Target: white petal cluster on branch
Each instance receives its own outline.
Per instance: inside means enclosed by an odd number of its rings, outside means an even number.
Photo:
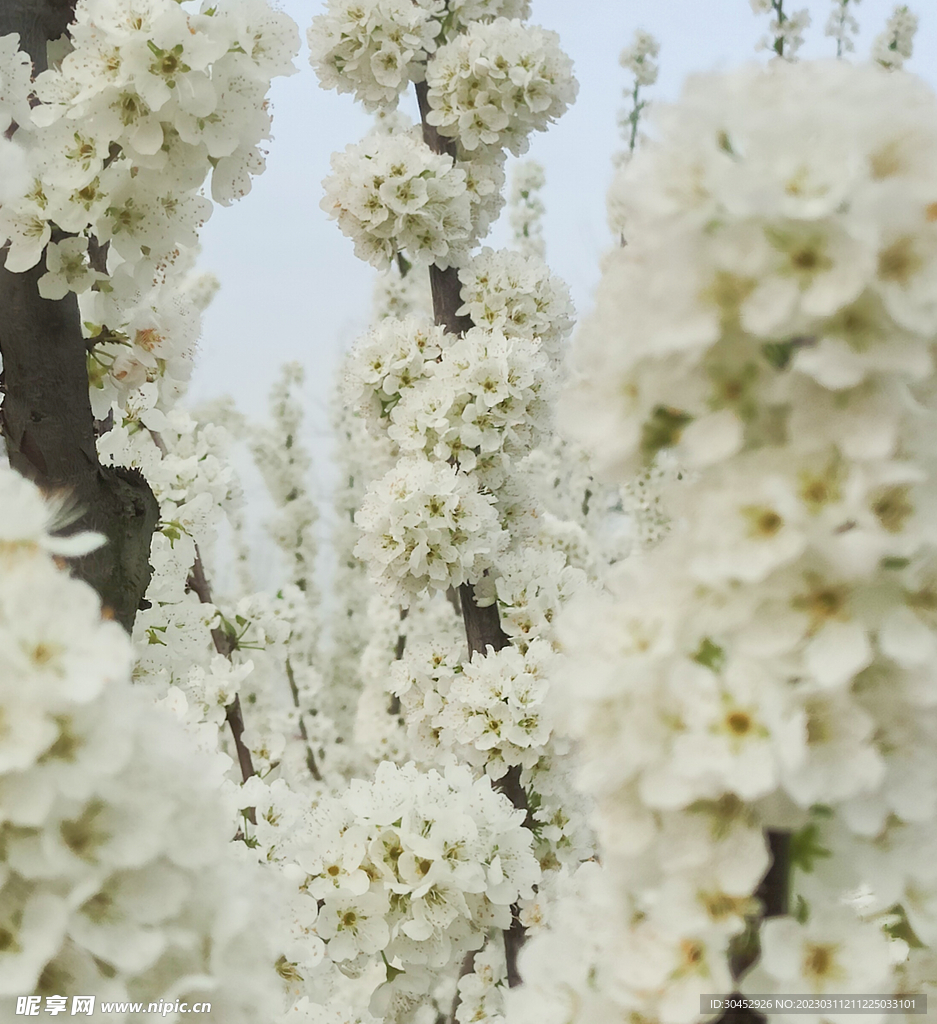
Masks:
[[[392,259],[402,251],[412,263],[445,267],[463,258],[473,241],[472,196],[466,187],[466,172],[446,154],[436,154],[419,138],[412,134],[372,135],[332,156],[332,174],[324,182],[326,193],[320,206],[336,221],[343,233],[354,241],[356,255],[380,269],[388,267]]]
[[[619,62],[622,67],[632,73],[637,86],[646,87],[653,85],[657,80],[659,67],[656,61],[660,51],[660,45],[656,38],[646,31],[638,30],[629,46],[623,49],[619,57]]]
[[[551,273],[541,256],[485,247],[469,259],[459,270],[463,304],[457,312],[470,316],[476,325],[529,341],[539,339],[542,349],[554,360],[559,360],[562,347],[571,333],[574,311],[567,286],[559,277]]]
[[[572,75],[572,61],[561,51],[556,33],[523,24],[520,20],[499,18],[490,23],[474,22],[465,32],[440,48],[425,72],[431,110],[426,119],[445,136],[456,138],[464,151],[506,148],[516,155],[527,151],[531,131],[543,131],[574,101],[578,86]]]
[[[538,345],[505,337],[501,332],[474,328],[443,351],[440,362],[430,364],[434,375],[408,390],[390,412],[387,432],[403,454],[420,453],[438,460],[455,462],[463,472],[474,472],[478,485],[495,491],[505,480],[512,459],[523,455],[534,444],[547,416],[542,394],[548,373],[547,363]]]
[[[807,7],[797,11],[784,11],[784,0],[749,0],[754,14],[770,13],[774,16],[769,24],[769,34],[759,41],[757,48],[772,50],[781,58],[792,61],[797,59],[797,54],[804,42],[804,32],[811,23],[811,16]]]
[[[399,95],[412,82],[423,81],[427,55],[435,52],[437,38],[442,29],[440,18],[445,12],[445,2],[439,0],[329,0],[326,12],[315,17],[308,32],[310,60],[318,75],[323,88],[334,88],[340,92],[354,92],[355,98],[370,110],[396,105]]]
[[[342,389],[347,405],[360,412],[370,427],[377,427],[402,396],[419,381],[432,375],[433,369],[440,359],[443,347],[447,344],[444,329],[431,323],[425,316],[410,314],[403,317],[385,316],[371,331],[357,339],[349,355]],[[374,430],[377,435],[383,434],[384,430]]]
[[[494,496],[479,490],[478,481],[446,463],[413,457],[402,459],[369,489],[355,520],[363,534],[355,549],[356,555],[368,562],[374,581],[399,593],[402,604],[407,605],[411,598],[427,587],[443,591],[466,582],[475,583],[492,564],[508,542],[494,507]]]
[[[18,125],[27,125],[30,120],[30,107],[28,98],[32,88],[32,67],[29,55],[19,49],[19,36],[15,33],[0,37],[0,122],[5,133],[13,121]]]
[[[831,37],[837,42],[837,56],[856,51],[854,38],[858,33],[860,27],[858,21],[853,13],[860,0],[832,0],[832,7],[825,30],[826,36]]]
[[[516,19],[526,19],[530,13],[530,0],[447,0],[447,10],[454,19],[457,25],[466,26],[475,21],[490,21],[497,18]]]
[[[461,644],[444,649],[437,645],[413,645],[392,668],[393,690],[399,697],[415,750],[425,763],[441,756],[437,748],[457,754],[459,760],[485,770],[489,777],[499,780],[511,766],[520,765],[529,769],[536,765],[553,727],[545,705],[551,652],[548,642],[534,639],[523,654],[513,646],[476,656],[461,665]]]
[[[890,71],[902,68],[905,61],[912,56],[914,39],[918,28],[918,17],[905,5],[897,5],[884,30],[875,40],[872,47],[872,58]]]
[[[198,233],[213,208],[201,190],[210,174],[212,198],[225,205],[250,190],[251,177],[264,169],[263,143],[271,136],[267,95],[272,77],[292,73],[299,37],[293,21],[261,0],[232,0],[195,14],[173,0],[142,4],[129,0],[79,0],[66,54],[30,84],[22,56],[9,51],[15,37],[7,37],[0,63],[0,105],[17,121],[16,141],[24,147],[30,181],[0,209],[0,239],[9,240],[5,268],[19,273],[37,265],[55,230],[75,236],[48,245],[47,270],[39,285],[42,296],[55,300],[71,290],[82,295],[82,321],[93,344],[92,382],[97,414],[104,416],[112,400],[147,380],[166,379],[165,410],[187,374],[198,331],[198,307],[182,286],[197,247]],[[28,114],[30,91],[40,102]]]
[[[307,877],[303,887],[309,899],[321,902],[316,928],[332,961],[357,965],[379,954],[399,973],[412,967],[438,970],[459,961],[466,950],[480,948],[488,928],[509,926],[511,905],[521,896],[529,897],[541,874],[531,849],[531,834],[522,827],[523,815],[485,779],[476,779],[468,768],[453,766],[441,773],[418,771],[412,763],[401,767],[384,761],[371,781],[354,780],[345,794],[322,800],[312,811],[296,856]],[[372,1001],[373,1012],[394,993],[379,990]]]

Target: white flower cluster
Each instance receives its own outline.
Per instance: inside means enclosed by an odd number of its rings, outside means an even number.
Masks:
[[[473,956],[472,972],[460,977],[458,984],[459,1001],[454,1019],[460,1024],[503,1024],[504,994],[507,979],[504,951],[496,942],[490,942]]]
[[[935,619],[934,454],[927,442],[934,425],[937,240],[931,185],[937,177],[937,98],[911,76],[837,62],[777,63],[691,81],[682,104],[659,113],[657,137],[620,174],[617,191],[628,211],[628,246],[609,255],[594,314],[579,336],[567,421],[620,483],[665,450],[694,471],[662,497],[673,528],[655,548],[609,574],[607,594],[578,596],[560,619],[559,638],[569,658],[555,713],[582,747],[581,785],[598,803],[597,828],[622,930],[594,971],[613,978],[616,1010],[673,1023],[696,1015],[698,992],[726,990],[730,941],[746,931],[754,891],[770,862],[761,829],[790,834],[794,897],[788,912],[762,925],[760,965],[741,982],[751,992],[895,991],[903,982],[893,966],[908,950],[891,944],[889,933],[929,947],[937,940],[934,859],[937,843]],[[550,981],[558,1007],[541,1021],[609,1019],[571,1006]],[[841,897],[864,887],[868,897],[849,907]],[[667,267],[666,300],[652,282]]]
[[[0,239],[9,240],[5,268],[19,272],[37,265],[48,245],[47,272],[40,281],[40,294],[53,300],[72,290],[82,296],[82,320],[96,343],[91,385],[109,391],[103,403],[148,379],[185,380],[198,331],[197,308],[179,289],[197,243],[198,231],[213,209],[200,190],[210,172],[213,199],[226,204],[250,190],[250,176],[263,170],[262,142],[269,138],[270,120],[266,96],[273,76],[292,73],[298,41],[295,23],[262,0],[233,0],[195,15],[174,0],[80,0],[69,33],[69,50],[60,62],[38,76],[33,86],[40,103],[24,117],[30,86],[21,56],[9,54],[12,36],[5,41],[0,78],[17,121],[16,139],[26,150],[30,182],[0,210]],[[54,229],[75,236],[49,244]]]
[[[456,138],[464,151],[509,149],[515,156],[527,150],[531,131],[544,131],[575,99],[577,88],[570,59],[561,51],[556,33],[500,17],[491,23],[473,22],[464,33],[440,47],[426,72],[430,108],[426,120],[444,136]]]
[[[271,910],[278,898],[250,868],[235,861],[230,828],[217,791],[211,789],[212,768],[195,752],[177,724],[128,684],[132,649],[118,625],[103,619],[95,592],[56,567],[50,553],[74,554],[89,547],[81,536],[64,541],[45,532],[57,526],[33,485],[0,467],[0,673],[5,728],[0,743],[0,775],[5,821],[0,898],[0,990],[6,1000],[30,991],[45,995],[90,991],[107,1000],[205,999],[213,1004],[208,1020],[247,1023],[268,1014],[283,998],[274,969]]]
[[[368,563],[374,581],[400,595],[404,605],[424,589],[442,590],[477,581],[494,562],[508,540],[502,531],[492,495],[480,491],[476,480],[444,462],[414,457],[399,460],[396,465],[370,487],[355,520],[362,534],[354,553]]]
[[[440,36],[473,22],[501,17],[522,18],[529,14],[528,0],[346,0],[328,0],[326,11],[314,18],[307,34],[311,63],[318,75],[323,88],[352,93],[370,111],[392,109],[407,86],[424,80],[427,60],[436,50]]]
[[[553,360],[559,361],[563,344],[571,334],[574,311],[567,286],[560,278],[552,274],[541,257],[507,250],[494,250],[486,246],[459,269],[462,304],[457,313],[470,316],[474,323],[489,330],[503,332],[508,338],[519,338],[532,342],[538,338],[542,349]]]
[[[391,437],[400,452],[457,463],[464,472],[477,470],[480,484],[495,489],[504,481],[511,459],[523,456],[535,442],[546,421],[545,386],[550,377],[549,366],[531,329],[538,327],[538,310],[551,300],[535,296],[527,304],[520,288],[525,283],[538,283],[535,271],[504,282],[518,283],[518,293],[505,292],[487,304],[491,320],[503,320],[506,329],[475,327],[451,344],[442,329],[425,324],[419,317],[387,318],[354,345],[345,384],[346,395],[367,418],[374,432]],[[484,289],[474,288],[480,306],[484,301]],[[562,331],[564,318],[556,326]]]
[[[895,9],[884,30],[875,40],[872,47],[872,58],[889,70],[901,69],[905,61],[911,57],[913,52],[913,43],[918,27],[918,17],[905,5],[899,5]]]
[[[621,52],[619,62],[622,67],[631,73],[634,82],[624,90],[629,106],[619,112],[618,122],[628,146],[627,151],[616,154],[613,159],[616,166],[626,162],[634,152],[639,138],[638,131],[642,116],[648,104],[642,97],[642,90],[651,86],[657,81],[659,70],[657,60],[660,50],[660,44],[652,35],[638,28],[635,33],[631,44]],[[613,230],[620,231],[613,214],[611,218]]]
[[[421,977],[420,967],[438,970],[460,959],[466,950],[479,948],[489,927],[508,928],[511,906],[520,896],[530,897],[539,879],[539,868],[531,850],[530,833],[522,827],[523,815],[485,779],[475,779],[468,768],[452,766],[443,773],[417,771],[412,762],[402,767],[383,761],[372,781],[354,780],[343,795],[322,800],[311,813],[305,840],[295,857],[307,876],[304,888],[310,898],[322,902],[315,930],[327,944],[327,955],[336,963],[359,963],[380,954],[398,972],[405,972],[411,981]]]
[[[502,207],[504,148],[516,153],[526,150],[528,133],[544,129],[573,101],[577,89],[569,60],[559,48],[556,34],[522,24],[529,5],[518,0],[479,0],[443,5],[437,0],[368,0],[360,5],[338,0],[312,24],[310,43],[323,86],[354,92],[364,105],[381,113],[379,125],[361,142],[334,156],[322,206],[354,242],[356,254],[379,268],[386,268],[394,257],[404,253],[408,262],[445,268],[461,264]],[[386,111],[409,81],[420,82],[426,74],[427,125],[435,125],[442,136],[458,138],[447,154],[434,152],[417,131],[405,132],[398,117],[388,121]]]
[[[405,455],[420,453],[435,460],[455,463],[463,473],[473,472],[479,486],[493,491],[503,484],[510,470],[511,460],[522,456],[535,441],[544,424],[546,409],[542,396],[549,369],[538,344],[510,338],[499,332],[475,327],[444,350],[439,362],[429,364],[434,373],[408,390],[390,412],[387,433]]]
[[[489,21],[496,18],[519,19],[527,18],[530,13],[530,0],[447,0],[447,11],[455,18],[457,25],[466,26],[475,21]]]
[[[392,668],[407,649],[418,643],[464,644],[464,623],[446,594],[436,592],[419,595],[404,612],[397,601],[380,593],[372,596],[367,608],[367,617],[370,633],[357,665],[362,685],[354,726],[354,742],[368,753],[371,763],[364,774],[370,774],[381,760],[391,760],[399,765],[411,759],[436,768],[443,762],[439,758],[418,756],[412,748],[399,699],[392,694]]]
[[[534,639],[523,654],[513,646],[474,657],[461,665],[462,644],[410,644],[402,659],[391,666],[391,690],[400,698],[413,752],[427,763],[439,759],[441,751],[457,754],[458,760],[484,770],[491,779],[501,779],[510,767],[518,765],[528,769],[535,767],[551,734],[552,723],[544,705],[548,686],[547,677],[553,655],[547,640]]]
[[[317,551],[315,528],[318,518],[318,511],[308,491],[307,476],[311,462],[300,435],[303,411],[301,389],[304,382],[304,370],[299,363],[289,363],[284,366],[270,397],[273,426],[256,431],[250,443],[252,453],[278,511],[277,517],[267,526],[272,537],[288,561],[290,581],[306,594],[307,602],[311,605],[317,601],[313,581]]]
[[[656,83],[659,70],[656,60],[660,52],[660,45],[656,38],[646,31],[638,29],[635,33],[631,44],[622,51],[619,58],[620,65],[634,76],[636,86],[647,87]]]
[[[139,611],[134,622],[135,682],[150,685],[161,698],[173,687],[173,705],[207,750],[216,751],[227,707],[238,694],[254,665],[249,660],[235,664],[217,655],[210,631],[222,625],[217,606],[202,601],[189,585],[198,553],[204,572],[219,521],[239,495],[228,453],[231,438],[225,428],[211,424],[199,425],[189,414],[177,409],[165,415],[152,407],[157,385],[151,382],[131,394],[127,410],[114,409],[115,424],[97,442],[101,463],[138,468],[144,473],[160,504],[160,521],[151,543],[152,578],[145,597],[149,606]]]
[[[856,51],[854,38],[859,32],[859,24],[853,12],[860,0],[832,0],[832,9],[825,30],[825,35],[836,40],[838,58],[845,53]]]
[[[329,0],[326,12],[315,16],[307,34],[310,52],[310,62],[318,74],[322,87],[355,94],[355,98],[371,111],[395,105],[400,94],[410,83],[423,81],[427,56],[435,51],[437,38],[442,29],[440,18],[446,8],[442,0]]]
[[[769,24],[769,35],[759,41],[757,48],[772,50],[780,57],[790,61],[795,60],[804,40],[804,32],[811,22],[811,17],[807,8],[791,12],[783,12],[783,0],[749,0],[754,14],[770,13],[774,16]]]
[[[537,637],[552,642],[554,638],[554,623],[563,605],[585,585],[585,573],[570,563],[561,545],[555,544],[526,545],[506,553],[499,561],[497,571],[485,577],[476,589],[476,599],[480,605],[497,602],[503,630],[523,653]]]
[[[373,575],[403,586],[412,595],[429,583],[436,589],[478,580],[506,544],[494,507],[495,493],[508,482],[515,464],[536,444],[546,424],[545,390],[552,373],[533,331],[538,327],[538,309],[550,302],[547,275],[519,256],[521,274],[503,274],[505,290],[487,306],[502,311],[513,338],[497,329],[473,328],[451,343],[441,328],[429,326],[418,317],[384,320],[354,345],[345,386],[346,395],[366,416],[373,431],[391,438],[403,461],[371,486],[356,521],[365,533],[355,553],[369,562]],[[487,271],[479,262],[476,277],[468,277],[480,302],[485,300],[479,277]],[[548,294],[526,303],[523,288],[529,284]],[[483,255],[494,277],[496,265],[510,266],[510,261]],[[444,531],[452,530],[451,545]],[[472,539],[472,528],[482,532]]]
[[[0,37],[0,121],[5,131],[12,124],[28,124],[30,117],[30,109],[28,97],[31,90],[32,72],[30,57],[19,49],[19,36],[15,33]]]
[[[110,242],[123,260],[137,261],[143,252],[153,265],[170,258],[176,244],[193,245],[196,229],[211,209],[197,193],[211,166],[215,199],[226,202],[247,190],[248,174],[263,166],[257,143],[268,136],[270,119],[263,102],[272,76],[290,73],[296,48],[295,27],[287,16],[271,10],[263,0],[237,0],[210,14],[192,15],[172,0],[146,4],[81,0],[70,32],[71,50],[57,66],[39,75],[34,86],[41,103],[20,128],[28,133],[37,185],[31,194],[4,209],[0,231],[12,239],[6,268],[23,271],[38,262],[52,225],[73,233],[92,232],[100,242]]]
[[[30,116],[28,98],[31,87],[31,64],[28,56],[19,50],[19,38],[16,33],[0,37],[0,142],[0,205],[15,200],[29,188],[30,184],[26,155],[22,148],[9,138],[12,125],[28,121]]]
[[[808,63],[801,69],[748,67],[734,75],[694,78],[684,104],[658,111],[660,138],[616,177],[610,198],[621,210],[630,245],[610,255],[599,311],[582,337],[574,371],[580,377],[568,404],[570,426],[603,466],[625,477],[671,445],[687,468],[729,456],[743,443],[771,437],[764,408],[798,408],[790,429],[806,436],[808,416],[831,423],[820,436],[861,451],[875,404],[862,412],[847,399],[864,381],[870,388],[882,373],[918,381],[930,373],[930,338],[937,325],[931,282],[937,278],[934,238],[937,229],[926,184],[931,166],[933,96],[912,76],[886,77],[880,68],[829,61]],[[627,346],[608,345],[608,333],[627,311]],[[899,412],[882,408],[879,438],[892,437]],[[798,133],[808,129],[824,141],[809,151],[795,144]],[[864,108],[863,129],[857,132],[847,112]],[[771,125],[758,112],[758,102],[773,110]],[[665,292],[658,285],[663,267],[671,268]],[[843,121],[835,122],[825,110],[843,109]],[[647,238],[667,225],[654,244],[632,241]],[[737,90],[746,90],[752,101],[740,105]],[[808,100],[823,97],[824,111]],[[679,153],[675,139],[690,139]]]
[[[384,419],[407,391],[419,381],[431,375],[447,343],[443,328],[431,324],[424,316],[409,314],[401,318],[389,315],[380,320],[373,329],[356,340],[348,356],[344,379],[341,386],[347,407],[359,411],[369,425],[379,437],[385,433]]]
[[[397,253],[404,253],[412,263],[446,266],[463,258],[474,239],[472,217],[473,197],[466,185],[466,171],[445,154],[436,154],[416,135],[399,133],[390,136],[372,135],[332,156],[332,174],[323,181],[326,193],[320,205],[338,224],[343,233],[354,241],[356,255],[380,269],[388,267]]]

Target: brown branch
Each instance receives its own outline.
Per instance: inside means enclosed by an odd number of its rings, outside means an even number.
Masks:
[[[226,708],[226,720],[233,738],[243,781],[245,782],[256,774],[249,749],[243,741],[244,721],[239,698],[237,694],[234,699]],[[186,584],[187,590],[196,594],[202,603],[213,604],[210,585],[205,574],[203,561],[196,545],[196,556]],[[219,627],[210,631],[216,652],[229,659],[236,648],[235,642],[227,631]],[[255,813],[252,807],[248,812],[248,818],[252,823],[256,823]]]
[[[511,643],[501,626],[497,603],[480,608],[476,603],[474,586],[466,583],[459,587],[459,599],[470,657],[477,653],[485,656],[490,648],[497,652]],[[453,267],[442,270],[434,264],[429,269],[435,323],[451,335],[461,335],[475,326],[471,318],[456,312],[462,305],[457,268]],[[424,81],[415,86],[421,116],[423,139],[433,152],[457,159],[457,147],[454,140],[443,137],[427,120],[429,109],[427,85]],[[526,938],[526,932],[519,920],[519,907],[515,905],[511,907],[512,923],[504,935],[508,982],[511,988],[517,986],[521,980],[517,967],[518,954]],[[525,791],[520,783],[520,771],[518,767],[511,770],[496,784],[515,806],[530,815]],[[451,1015],[453,1021],[458,1003],[457,991]]]
[[[397,637],[395,648],[395,661],[402,660],[405,650],[407,637],[403,628],[403,624],[407,618],[410,609],[401,607],[399,611],[400,630]],[[397,694],[392,694],[390,703],[388,709],[388,713],[393,716],[399,716],[401,711],[401,703],[400,698]]]
[[[79,514],[67,532],[91,530],[103,533],[108,542],[95,552],[71,562],[74,575],[90,584],[99,594],[105,609],[129,631],[150,580],[149,547],[159,516],[158,503],[140,472],[101,465],[96,449],[94,420],[90,403],[85,344],[76,295],[70,294],[60,300],[45,300],[38,293],[38,281],[45,269],[43,259],[39,265],[21,274],[0,269],[0,355],[2,362],[0,425],[10,465],[47,492],[66,493]],[[0,35],[19,33],[21,48],[32,57],[35,74],[47,67],[47,42],[64,34],[73,17],[73,4],[65,0],[0,0]]]
[[[46,45],[48,42],[57,39],[65,34],[74,17],[75,0],[0,0],[0,36],[15,32],[20,36],[20,49],[31,56],[35,76],[48,68]]]
[[[299,693],[290,659],[287,657],[285,662],[286,672],[294,705],[299,713],[299,729],[306,748],[306,765],[315,780],[321,781],[322,777],[317,765],[316,759],[310,742],[301,707]]]
[[[760,921],[789,914],[791,865],[790,860],[791,835],[789,831],[767,830],[766,835],[772,862],[754,894],[761,905]],[[752,941],[734,953],[730,954],[730,966],[733,978],[736,982],[755,962],[758,956],[757,936],[753,935]],[[767,1018],[754,1010],[744,1009],[727,1010],[715,1024],[766,1024]]]
[[[49,493],[66,493],[80,514],[66,532],[97,531],[105,536],[108,542],[95,552],[71,562],[74,575],[90,584],[99,594],[103,604],[129,633],[151,577],[149,559],[151,539],[159,518],[159,506],[145,478],[136,470],[101,466],[96,449],[95,423],[90,402],[85,345],[76,295],[70,294],[58,301],[42,299],[37,283],[44,270],[44,259],[39,265],[21,274],[0,269],[0,355],[3,361],[0,424],[10,466]]]
[[[458,990],[458,981],[470,974],[474,973],[474,963],[476,951],[469,951],[463,959],[458,977],[456,990],[454,994],[448,1018],[448,1024],[457,1024],[457,1011],[460,1004],[460,994]]]

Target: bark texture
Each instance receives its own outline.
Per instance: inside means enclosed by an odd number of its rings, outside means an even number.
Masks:
[[[69,531],[94,530],[107,537],[107,543],[94,552],[73,562],[73,573],[93,586],[114,617],[129,631],[151,576],[149,557],[151,537],[159,518],[158,504],[143,476],[136,471],[102,466],[98,460],[88,386],[85,342],[82,337],[77,300],[73,293],[58,301],[41,299],[36,285],[43,271],[43,264],[18,275],[0,268],[0,355],[3,361],[0,424],[11,466],[47,492],[67,492],[78,514]]]
[[[149,553],[151,537],[159,518],[158,504],[143,476],[134,471],[102,466],[97,457],[93,418],[88,390],[87,359],[76,295],[70,294],[55,302],[40,297],[36,283],[44,271],[44,260],[30,271],[18,275],[0,268],[0,355],[2,362],[0,425],[11,466],[48,492],[67,492],[78,514],[69,531],[94,530],[107,537],[107,545],[73,563],[73,572],[96,589],[107,609],[129,631],[150,579]],[[30,53],[37,73],[46,67],[46,42],[64,34],[74,9],[67,0],[0,0],[0,36],[14,31],[20,35],[21,48]]]
[[[486,654],[489,646],[496,651],[509,645],[509,639],[501,627],[497,604],[481,607],[476,604],[474,586],[462,583],[458,591],[470,657],[476,653]],[[456,314],[462,303],[457,268],[450,267],[443,271],[433,264],[429,270],[435,323],[454,335],[462,335],[475,325],[470,317]],[[424,142],[435,152],[457,158],[456,142],[441,135],[426,119],[429,111],[426,81],[415,85],[420,112]],[[519,952],[526,938],[526,932],[519,919],[517,905],[512,907],[512,924],[504,934],[506,964],[509,986],[514,987],[522,983],[517,964]],[[529,812],[526,794],[520,783],[520,770],[515,768],[496,784],[515,806]],[[472,970],[472,959],[467,957],[462,970],[463,975]],[[450,1021],[454,1021],[458,1000],[457,994]]]

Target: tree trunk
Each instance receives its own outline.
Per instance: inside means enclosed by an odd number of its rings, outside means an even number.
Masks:
[[[476,653],[486,654],[489,647],[497,651],[507,647],[510,641],[501,626],[497,603],[482,608],[476,604],[474,586],[463,583],[459,588],[459,597],[470,657]],[[456,314],[462,303],[457,269],[452,266],[443,271],[434,264],[429,269],[435,323],[453,335],[461,335],[475,326],[470,317]],[[456,160],[457,150],[454,141],[441,136],[425,117],[429,111],[426,81],[415,85],[421,117],[424,142],[436,153],[449,155]],[[526,939],[526,932],[519,920],[517,905],[512,907],[512,922],[504,937],[508,982],[511,988],[522,981],[517,966],[518,954]],[[526,794],[520,783],[520,769],[512,769],[496,785],[516,807],[529,813]],[[472,969],[468,957],[463,965],[463,973]],[[454,1021],[458,1000],[458,994],[451,1014]]]
[[[0,355],[3,359],[0,424],[11,466],[49,492],[68,492],[79,515],[68,531],[95,530],[107,537],[107,545],[73,563],[74,574],[95,587],[108,611],[129,631],[150,579],[149,546],[159,515],[158,504],[142,475],[135,471],[102,466],[98,460],[88,386],[87,355],[76,295],[71,294],[55,302],[40,297],[36,283],[44,271],[44,260],[37,267],[18,275],[0,268]],[[62,0],[0,0],[0,35],[18,32],[22,47],[32,55],[36,73],[46,67],[46,42],[63,34],[72,16],[72,6]]]

